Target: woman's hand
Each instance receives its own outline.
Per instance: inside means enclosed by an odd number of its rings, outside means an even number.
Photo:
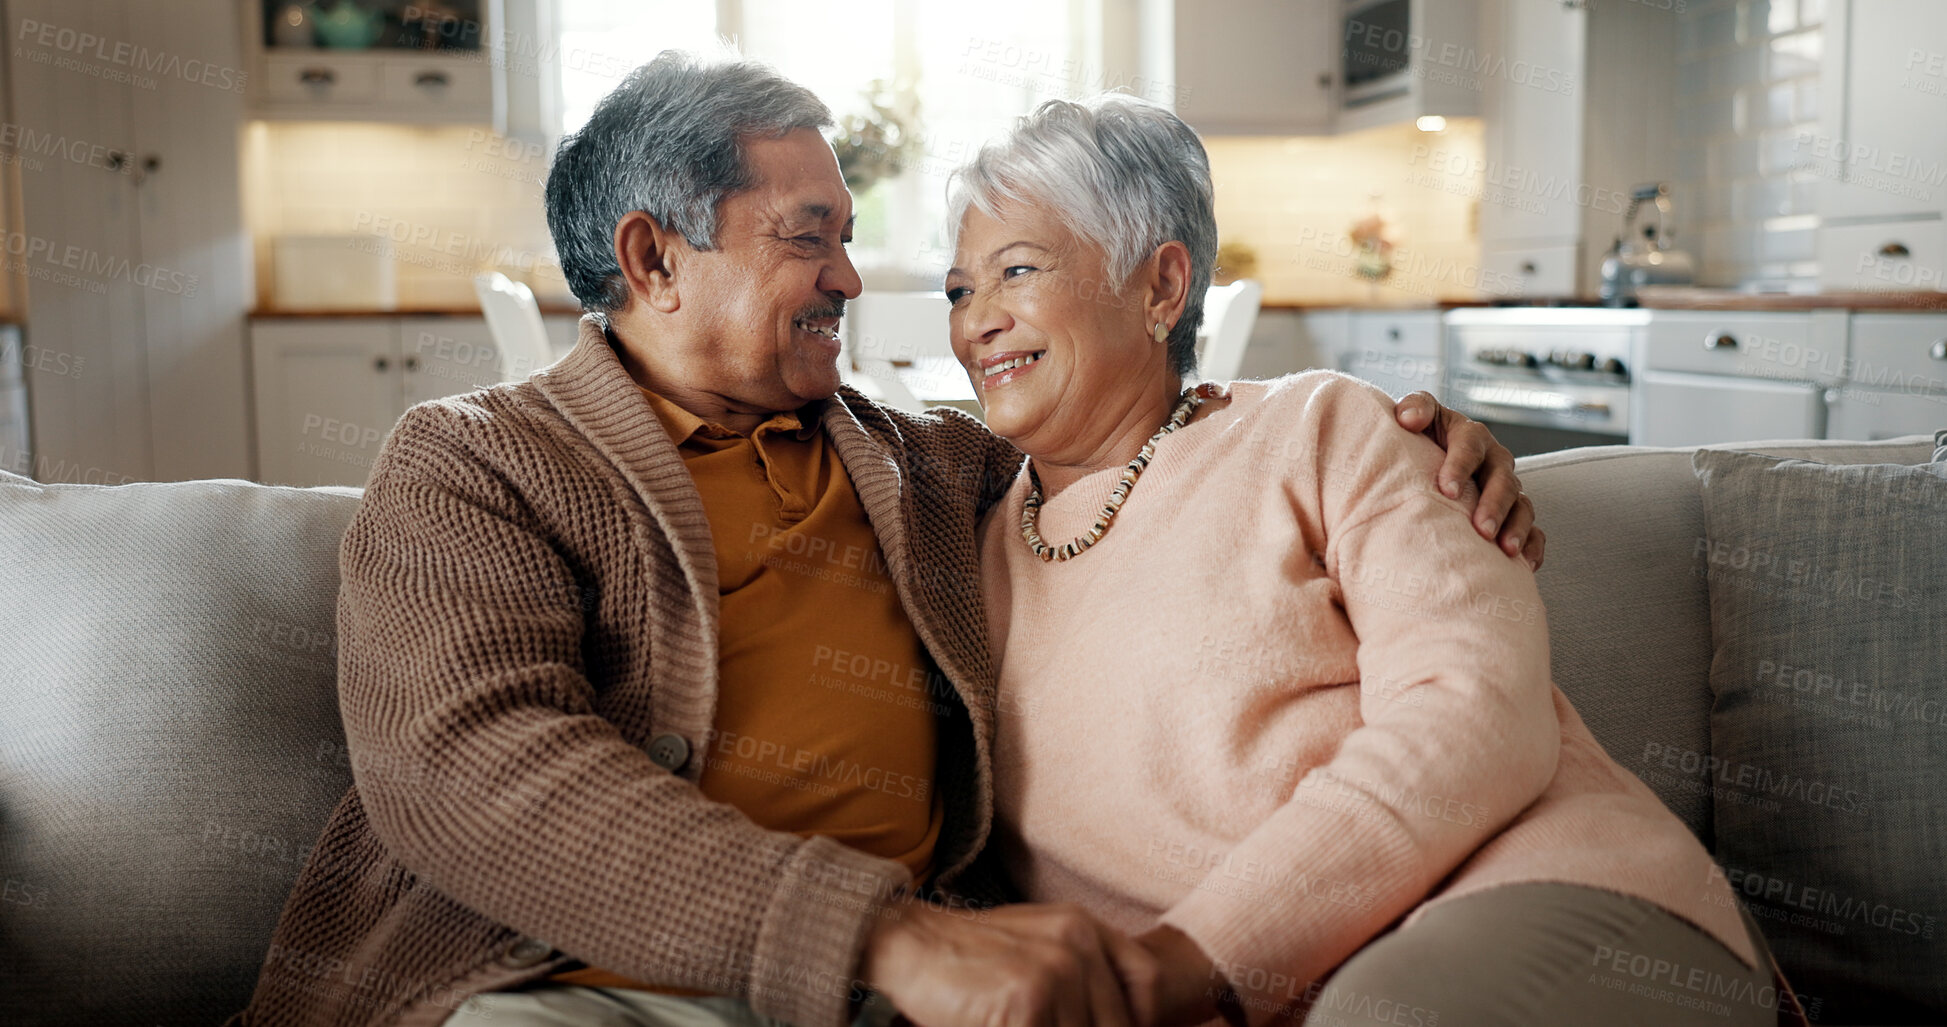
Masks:
[[[1147,1022],[1134,1019],[1120,974],[1155,975],[1146,951],[1121,932],[1102,924],[1077,906],[1050,904],[1022,904],[985,910],[978,919],[916,903],[894,908],[867,938],[859,975],[913,1023],[933,1027],[1147,1027]]]
[[[1429,392],[1417,391],[1399,400],[1394,409],[1397,422],[1409,431],[1426,434],[1447,453],[1437,479],[1441,492],[1451,498],[1461,498],[1463,482],[1471,477],[1479,483],[1479,498],[1472,513],[1476,532],[1499,545],[1507,554],[1524,558],[1532,568],[1539,569],[1545,550],[1545,533],[1536,525],[1533,503],[1520,488],[1511,451],[1497,441],[1485,426],[1441,405]]]

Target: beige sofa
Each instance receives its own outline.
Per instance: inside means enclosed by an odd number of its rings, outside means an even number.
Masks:
[[[205,1025],[219,1022],[246,1002],[285,896],[318,830],[351,781],[334,692],[336,544],[358,501],[358,490],[267,487],[239,481],[52,487],[0,474],[0,521],[9,544],[0,601],[0,813],[0,1018],[19,1027],[59,1024]],[[1690,451],[1608,447],[1526,458],[1520,469],[1551,539],[1540,581],[1553,631],[1553,674],[1612,755],[1640,774],[1650,745],[1709,753],[1711,634],[1706,588],[1694,554],[1705,529]],[[1934,442],[1918,437],[1875,443],[1776,442],[1737,446],[1834,462],[1925,463]],[[1652,781],[1671,808],[1711,845],[1710,796]]]

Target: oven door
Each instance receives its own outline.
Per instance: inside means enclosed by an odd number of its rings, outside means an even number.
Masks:
[[[1489,375],[1460,371],[1450,375],[1445,401],[1454,409],[1483,424],[1517,456],[1592,445],[1618,445],[1628,443],[1630,392],[1628,384],[1565,383],[1536,376]]]
[[[1342,55],[1343,107],[1351,109],[1403,94],[1410,90],[1409,69],[1413,57],[1411,30],[1412,0],[1349,0],[1345,10],[1342,37]]]

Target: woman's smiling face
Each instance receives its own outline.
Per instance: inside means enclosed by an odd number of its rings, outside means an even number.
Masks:
[[[972,382],[990,428],[1031,455],[1053,457],[1093,444],[1123,421],[1131,407],[1169,374],[1166,347],[1152,340],[1138,291],[1109,280],[1103,248],[1074,234],[1044,205],[1023,202],[1002,205],[993,217],[970,204],[961,223],[954,263],[943,283],[951,304],[950,329],[953,350]]]

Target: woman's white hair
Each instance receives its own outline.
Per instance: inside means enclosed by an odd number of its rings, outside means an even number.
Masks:
[[[1056,214],[1073,233],[1100,246],[1113,290],[1120,291],[1137,267],[1167,241],[1180,241],[1189,251],[1192,278],[1184,312],[1167,337],[1173,368],[1184,376],[1196,370],[1195,336],[1202,319],[1204,296],[1211,283],[1218,248],[1212,183],[1207,155],[1194,131],[1166,108],[1124,94],[1103,94],[1081,102],[1050,100],[1020,120],[1010,133],[989,143],[950,179],[949,229],[954,241],[970,205],[993,217],[1002,203],[1035,203]]]

